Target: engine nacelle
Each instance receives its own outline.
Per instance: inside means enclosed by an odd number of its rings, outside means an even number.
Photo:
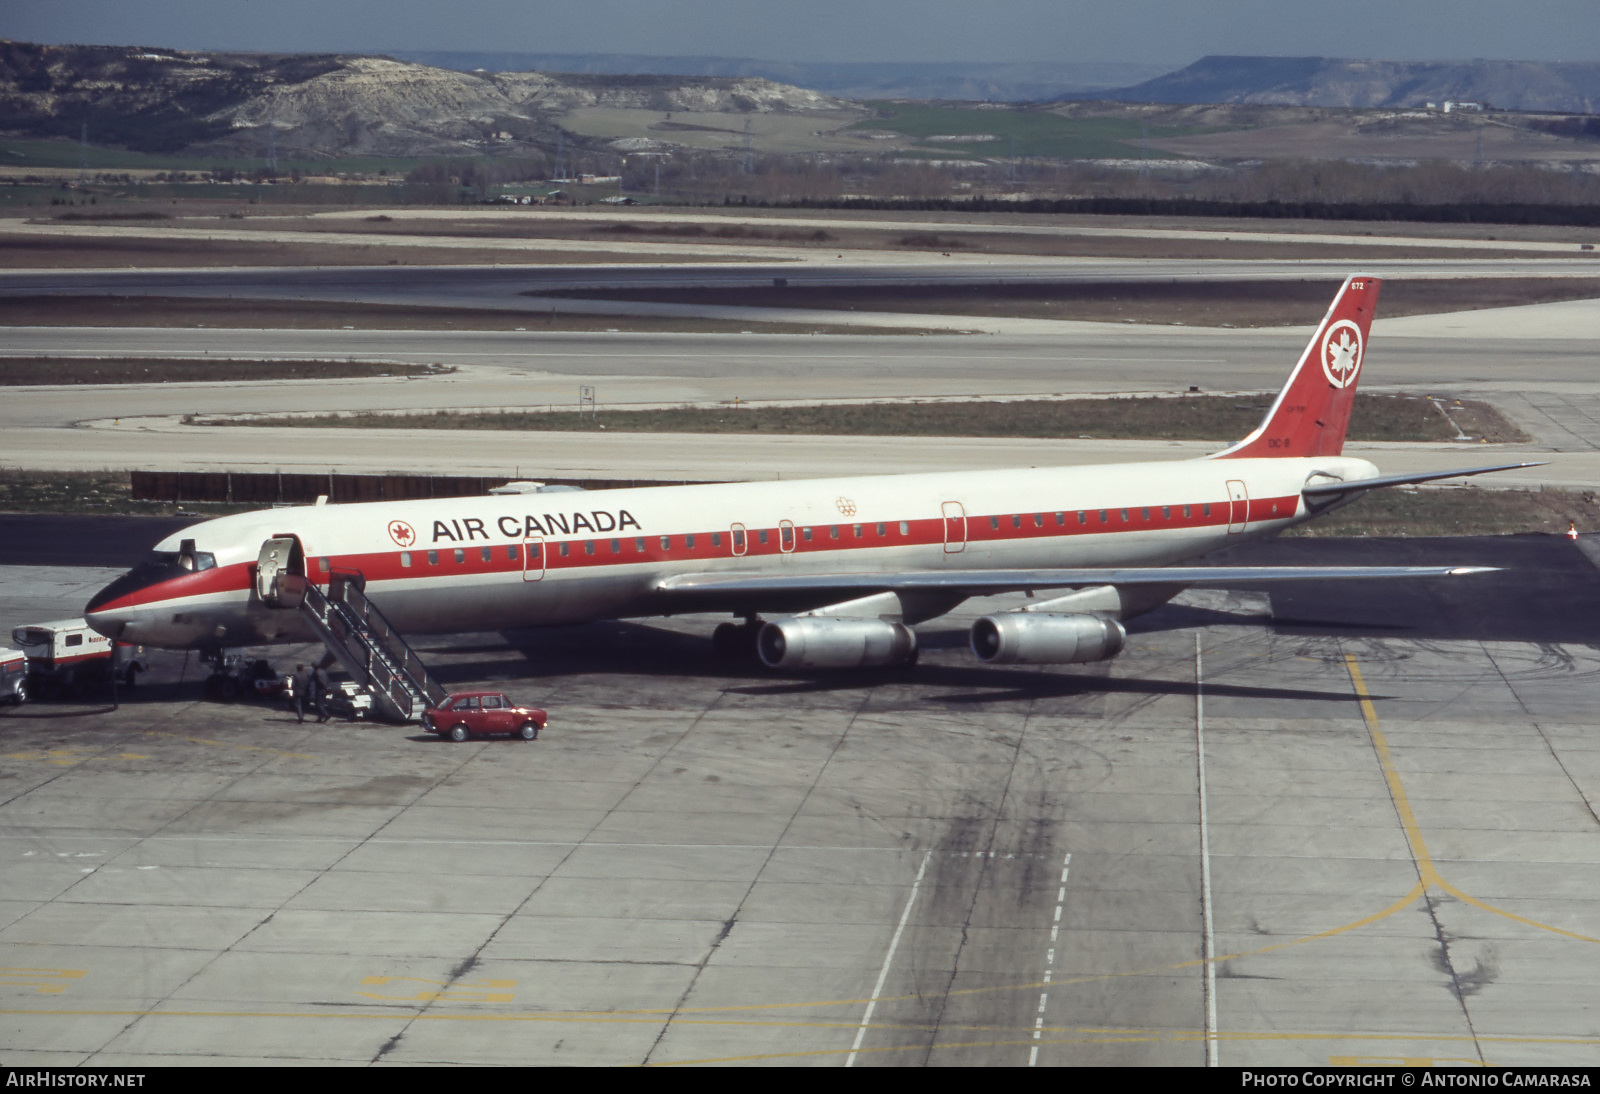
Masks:
[[[969,632],[972,651],[981,661],[999,664],[1051,664],[1093,662],[1111,658],[1123,649],[1126,632],[1120,621],[1097,615],[1011,612],[978,618]]]
[[[768,667],[786,669],[817,668],[842,668],[887,665],[911,660],[916,654],[916,634],[904,624],[868,619],[816,616],[777,620],[766,623],[758,634],[757,649],[761,659]]]

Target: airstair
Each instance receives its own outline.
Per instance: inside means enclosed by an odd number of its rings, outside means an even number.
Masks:
[[[304,576],[304,557],[297,538],[282,535],[263,542],[255,573],[256,592],[263,604],[272,608],[297,610],[353,680],[372,696],[375,710],[387,718],[404,722],[419,721],[425,708],[439,705],[447,695],[416,654],[374,604],[365,595],[358,575],[332,573],[326,593]]]
[[[329,584],[327,594],[309,581],[298,610],[353,680],[368,690],[379,713],[402,722],[417,722],[426,708],[439,705],[447,696],[443,688],[432,678],[423,662],[355,582],[335,573]]]

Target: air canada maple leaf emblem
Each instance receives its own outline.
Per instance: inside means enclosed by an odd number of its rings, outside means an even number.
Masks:
[[[1340,320],[1330,326],[1322,344],[1322,368],[1329,382],[1336,388],[1346,388],[1355,383],[1362,361],[1363,348],[1360,327],[1348,320]]]
[[[387,530],[393,541],[400,547],[408,547],[414,544],[416,536],[412,527],[404,521],[394,520],[389,523]]]

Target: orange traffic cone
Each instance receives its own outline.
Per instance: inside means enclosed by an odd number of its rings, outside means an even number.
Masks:
[[[1575,521],[1569,521],[1569,527],[1565,534],[1566,538],[1575,541],[1579,540],[1579,534],[1575,526]]]

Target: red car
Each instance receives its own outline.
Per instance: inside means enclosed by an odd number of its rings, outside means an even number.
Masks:
[[[515,735],[525,740],[535,740],[547,723],[548,716],[545,710],[515,705],[505,694],[496,692],[467,692],[452,695],[438,707],[426,710],[421,721],[425,729],[458,742],[467,740],[470,736]]]

